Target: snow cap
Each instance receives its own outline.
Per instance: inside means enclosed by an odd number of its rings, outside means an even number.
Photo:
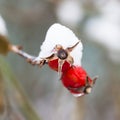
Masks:
[[[71,47],[74,46],[78,41],[79,43],[74,49],[74,50],[70,53],[74,60],[74,64],[81,65],[82,51],[83,47],[81,42],[72,31],[73,30],[71,30],[68,28],[60,24],[56,23],[52,25],[48,30],[44,41],[41,47],[40,48],[41,50],[38,57],[40,58],[44,58],[49,56],[51,55],[54,48],[57,44],[62,45],[62,46],[65,50],[67,47]]]

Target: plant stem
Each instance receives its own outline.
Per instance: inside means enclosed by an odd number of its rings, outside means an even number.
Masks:
[[[1,68],[3,75],[4,73],[5,77],[6,75],[9,81],[8,82],[16,89],[20,96],[21,97],[20,102],[21,103],[20,106],[21,112],[22,110],[25,116],[26,116],[27,120],[40,120],[39,116],[37,115],[35,111],[32,107],[30,103],[30,102],[25,94],[25,93],[22,87],[18,81],[17,79],[16,81],[16,79],[13,73],[12,73],[10,68],[8,64],[7,65],[7,61],[6,63],[3,59],[2,60],[0,56],[0,70]]]

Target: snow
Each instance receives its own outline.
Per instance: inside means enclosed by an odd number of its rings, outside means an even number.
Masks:
[[[0,34],[3,35],[7,35],[7,31],[5,22],[1,15],[0,16]]]
[[[77,94],[73,93],[71,94],[75,97],[80,97],[84,95],[84,93],[81,93]]]
[[[53,54],[53,50],[57,44],[62,45],[62,46],[65,50],[67,47],[71,47],[75,45],[78,42],[80,43],[77,46],[76,46],[74,50],[70,53],[74,60],[74,64],[77,65],[81,65],[82,51],[83,47],[81,42],[80,42],[79,41],[80,41],[70,29],[64,26],[57,23],[56,23],[52,25],[48,30],[44,41],[41,47],[40,48],[41,50],[38,57],[39,59],[41,58],[45,58]]]

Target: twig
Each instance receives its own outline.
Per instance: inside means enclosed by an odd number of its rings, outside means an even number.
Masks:
[[[27,53],[23,51],[22,52],[22,47],[21,46],[11,45],[10,44],[9,48],[11,51],[21,56],[26,59],[32,60],[36,58],[35,56],[32,56]]]
[[[21,112],[22,110],[24,114],[27,119],[28,120],[41,120],[37,113],[36,112],[33,108],[29,100],[22,87],[18,80],[17,81],[9,66],[4,60],[0,59],[0,64],[1,62],[0,67],[1,69],[2,67],[2,73],[9,79],[6,79],[9,85],[12,85],[14,87],[21,97],[21,104],[19,104],[21,109]]]

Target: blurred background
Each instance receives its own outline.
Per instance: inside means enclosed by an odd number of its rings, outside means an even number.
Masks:
[[[93,90],[91,94],[78,98],[73,97],[63,86],[59,80],[58,74],[46,66],[40,69],[39,67],[35,66],[35,67],[27,63],[26,60],[16,54],[10,53],[5,57],[0,55],[0,120],[120,120],[120,1],[118,0],[8,0],[0,0],[0,15],[4,18],[8,32],[7,35],[11,43],[23,46],[24,51],[31,54],[36,56],[38,55],[40,46],[44,40],[47,30],[52,23],[58,22],[72,29],[75,33],[81,40],[84,46],[82,64],[83,66],[91,77],[98,75],[99,77]]]

